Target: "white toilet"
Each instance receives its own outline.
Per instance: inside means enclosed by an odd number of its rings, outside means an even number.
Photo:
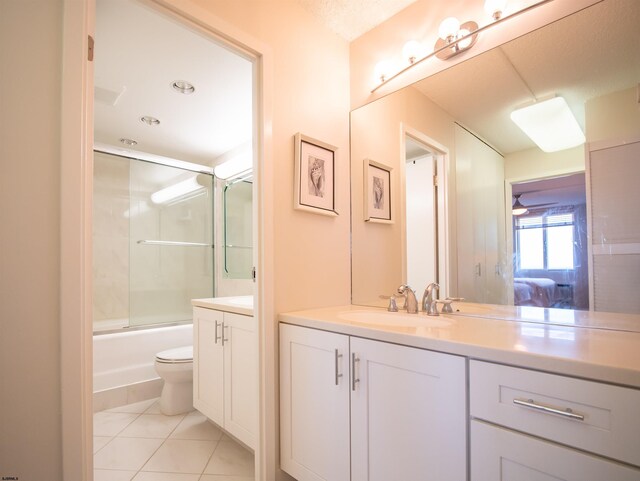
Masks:
[[[166,415],[174,415],[189,412],[193,410],[193,346],[186,346],[167,350],[157,353],[155,360],[155,369],[159,376],[164,380],[164,384],[160,399],[160,408],[162,413]]]

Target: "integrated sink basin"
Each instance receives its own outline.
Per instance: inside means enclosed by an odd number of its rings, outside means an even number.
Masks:
[[[452,324],[452,320],[447,319],[440,316],[428,316],[422,313],[416,314],[409,314],[401,312],[380,312],[363,310],[361,311],[345,311],[338,314],[339,318],[347,321],[373,325],[381,325],[411,327],[434,327],[439,328],[446,327]]]

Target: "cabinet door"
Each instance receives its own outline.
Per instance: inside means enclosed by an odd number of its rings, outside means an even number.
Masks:
[[[628,467],[558,445],[491,425],[478,421],[471,421],[471,481],[604,481],[638,481],[640,477],[640,470]]]
[[[194,380],[193,384],[194,392],[194,407],[220,426],[224,425],[224,405],[223,386],[224,372],[223,368],[224,362],[224,356],[222,342],[222,337],[223,312],[201,308],[194,308]]]
[[[299,481],[349,481],[350,475],[349,420],[349,385],[348,358],[349,340],[348,336],[295,326],[280,324],[280,380],[281,468]]]
[[[352,481],[458,481],[466,479],[466,401],[465,360],[461,357],[351,337],[351,355],[356,361],[352,368],[356,388],[351,393],[352,432],[351,436],[352,458]]]
[[[225,408],[224,413],[224,428],[230,433],[251,448],[255,448],[255,435],[257,431],[258,393],[258,349],[256,333],[256,321],[254,317],[235,314],[224,312],[224,364],[225,368],[224,385]]]

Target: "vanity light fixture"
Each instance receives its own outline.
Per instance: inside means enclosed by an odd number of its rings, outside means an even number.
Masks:
[[[539,148],[545,152],[554,152],[571,148],[585,143],[586,139],[577,121],[563,97],[553,97],[546,100],[537,102],[513,111],[510,116],[512,120]]]
[[[127,138],[120,138],[119,141],[124,145],[132,147],[138,144],[139,143],[135,140]]]
[[[193,94],[195,91],[195,86],[190,83],[186,81],[182,80],[176,80],[178,81],[174,81],[171,85],[173,89],[182,94],[189,95],[189,94]]]
[[[448,17],[441,22],[439,30],[439,38],[436,42],[434,49],[436,57],[445,60],[450,58],[470,48],[476,43],[478,26],[476,22],[470,21],[463,24],[453,17]]]
[[[486,0],[484,6],[485,11],[490,15],[491,15],[494,20],[498,20],[502,17],[504,12],[506,8],[507,0]]]
[[[476,42],[480,33],[498,24],[531,11],[555,0],[539,0],[530,5],[505,15],[507,0],[485,0],[484,5],[485,11],[492,17],[492,21],[480,26],[475,21],[469,21],[461,24],[456,18],[452,17],[445,18],[441,23],[438,32],[439,37],[435,44],[433,52],[423,52],[420,43],[414,40],[407,42],[402,49],[402,56],[406,62],[397,69],[390,61],[380,61],[374,68],[374,75],[377,85],[371,90],[372,94],[381,87],[416,65],[432,57],[436,57],[442,60],[447,60],[471,48]]]
[[[154,117],[148,116],[144,116],[140,118],[140,122],[141,121],[146,124],[152,126],[156,126],[160,124],[160,120]]]

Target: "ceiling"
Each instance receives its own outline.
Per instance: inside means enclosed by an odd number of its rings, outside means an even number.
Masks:
[[[95,95],[94,129],[96,142],[124,148],[119,139],[126,138],[137,140],[137,145],[130,149],[210,166],[215,164],[218,157],[234,149],[239,150],[252,139],[252,63],[211,40],[190,30],[134,0],[96,0]],[[195,93],[188,95],[177,93],[170,85],[177,80],[187,80],[195,86]],[[151,116],[160,120],[160,125],[150,126],[140,121],[141,116]]]
[[[358,37],[382,23],[417,0],[297,0],[301,5],[330,29],[348,41],[352,41]]]
[[[585,124],[584,105],[588,99],[635,86],[640,80],[640,0],[606,0],[598,4],[483,54],[415,84],[418,89],[460,122],[504,154],[536,147],[510,120],[510,111],[534,100],[556,94],[564,97],[583,129]]]

